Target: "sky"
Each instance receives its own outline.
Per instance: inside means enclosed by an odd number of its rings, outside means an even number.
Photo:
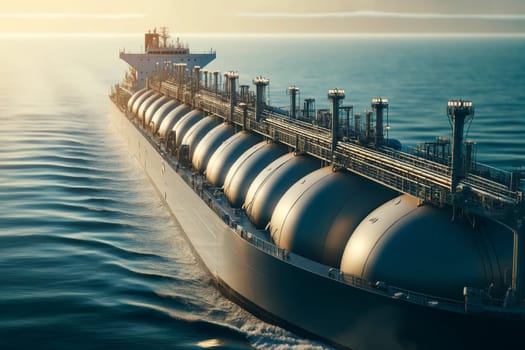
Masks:
[[[18,0],[0,2],[0,33],[141,33],[154,27],[165,26],[178,33],[492,33],[514,33],[525,34],[525,0],[327,0],[266,0],[262,1],[236,0],[96,0],[84,1],[62,0]]]

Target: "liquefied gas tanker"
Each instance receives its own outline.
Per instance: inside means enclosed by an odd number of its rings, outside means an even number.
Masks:
[[[166,31],[146,33],[144,53],[120,55],[133,67],[122,83],[112,88],[110,118],[182,228],[190,244],[222,292],[260,318],[342,348],[363,349],[429,349],[525,346],[524,230],[522,224],[524,209],[518,173],[490,168],[474,161],[472,143],[463,141],[464,125],[471,122],[475,110],[471,101],[449,100],[447,110],[453,129],[452,138],[420,145],[411,152],[402,152],[400,142],[385,135],[389,101],[380,97],[371,101],[371,110],[361,115],[344,105],[344,90],[328,90],[331,110],[315,110],[313,99],[305,99],[303,110],[298,107],[298,87],[290,86],[290,109],[284,110],[267,105],[265,95],[269,80],[260,76],[253,79],[254,93],[247,84],[238,86],[238,73],[201,70],[216,53],[193,54],[182,43],[168,44]]]

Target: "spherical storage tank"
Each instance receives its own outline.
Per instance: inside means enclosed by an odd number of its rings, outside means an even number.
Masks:
[[[206,179],[215,186],[219,187],[223,186],[227,174],[230,168],[237,159],[249,148],[261,140],[259,136],[245,131],[243,131],[235,134],[226,140],[218,147],[210,158],[206,170]]]
[[[132,115],[136,117],[138,112],[139,108],[144,101],[151,96],[156,93],[154,90],[148,90],[138,96],[133,103],[131,110]]]
[[[320,168],[321,164],[318,159],[305,155],[296,155],[293,153],[288,153],[275,160],[263,169],[257,176],[250,185],[247,192],[243,206],[249,219],[259,228],[264,228],[270,219],[274,209],[278,202],[287,190],[296,182],[301,178],[313,171]]]
[[[193,167],[200,173],[204,172],[208,164],[209,160],[217,148],[227,139],[232,136],[235,132],[235,127],[228,123],[222,123],[209,131],[196,146],[193,153],[192,162]]]
[[[267,165],[280,156],[287,152],[287,147],[279,143],[262,141],[256,144],[247,150],[233,163],[226,176],[224,183],[224,192],[227,199],[232,207],[237,208],[241,207],[245,199],[249,186],[255,178]]]
[[[199,109],[194,109],[186,114],[176,122],[172,129],[175,133],[176,143],[177,146],[180,146],[185,135],[190,128],[196,123],[203,118],[203,111]]]
[[[330,266],[339,267],[342,255],[348,239],[356,227],[367,214],[389,199],[395,197],[396,193],[384,187],[358,176],[343,170],[334,172],[331,166],[312,172],[294,184],[282,197],[275,208],[269,224],[271,236],[276,244],[282,248]]]
[[[512,263],[512,233],[501,226],[486,219],[478,219],[475,229],[467,220],[456,219],[452,222],[450,209],[440,209],[427,205],[418,206],[417,200],[407,195],[403,195],[386,203],[369,214],[356,229],[348,242],[343,255],[340,268],[342,272],[364,278],[371,281],[381,281],[394,286],[438,296],[463,300],[463,286],[486,289],[493,283],[493,291],[502,294],[505,289],[505,271],[510,271]]]
[[[190,111],[190,106],[186,104],[182,104],[177,107],[167,114],[160,124],[158,131],[158,134],[162,137],[166,137],[168,132],[171,130],[177,121]]]
[[[149,90],[146,88],[144,88],[137,91],[132,95],[128,101],[127,106],[128,111],[131,111],[133,105],[136,99]]]
[[[150,122],[150,126],[154,133],[157,133],[162,122],[167,115],[178,106],[181,104],[178,101],[174,100],[169,100],[169,101],[165,103],[160,107],[158,109],[153,115]]]
[[[212,116],[207,116],[197,122],[186,132],[182,141],[182,145],[188,145],[189,149],[189,158],[193,160],[193,154],[195,149],[200,142],[206,134],[220,123],[220,119]]]

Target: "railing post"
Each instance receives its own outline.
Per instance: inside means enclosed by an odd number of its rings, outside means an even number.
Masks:
[[[521,220],[518,220],[515,227],[513,231],[514,242],[513,243],[513,254],[512,277],[512,288],[515,292],[516,300],[518,306],[525,297],[525,288],[524,284],[525,272],[525,258],[523,255],[525,251],[525,231]]]

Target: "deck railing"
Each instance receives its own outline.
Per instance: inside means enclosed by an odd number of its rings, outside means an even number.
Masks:
[[[346,168],[350,168],[355,172],[364,174],[392,187],[399,189],[406,193],[417,193],[418,197],[433,200],[434,197],[446,195],[439,186],[448,185],[447,180],[441,173],[438,181],[422,181],[425,174],[443,170],[441,164],[431,163],[413,156],[398,153],[392,150],[372,150],[359,145],[341,143],[335,153],[331,150],[330,143],[322,133],[317,134],[314,130],[302,129],[301,133],[292,134],[281,120],[268,119],[264,122],[258,122],[251,118],[248,121],[253,130],[258,130],[263,134],[274,138],[290,146],[301,144],[304,149],[322,159],[329,160],[335,156]],[[362,289],[420,305],[459,311],[463,310],[469,312],[473,310],[472,306],[480,307],[483,311],[490,307],[500,309],[503,305],[503,300],[491,298],[486,296],[479,299],[479,304],[471,305],[467,302],[428,295],[389,285],[380,281],[373,282],[353,275],[348,275],[335,268],[326,268],[325,277]],[[261,237],[243,228],[221,202],[223,196],[217,193],[217,188],[207,187],[203,181],[192,174],[185,171],[180,173],[181,177],[226,224],[243,239],[264,252],[285,261],[289,259],[288,251]],[[166,152],[163,143],[153,137],[134,120],[133,116],[125,114],[135,123],[137,128],[150,142],[176,171],[178,171],[178,162]],[[223,103],[207,98],[198,100],[197,105],[204,107],[209,113],[223,113],[227,110]],[[404,166],[412,164],[419,167],[420,174],[411,174],[416,177],[401,176],[402,170],[394,171],[394,167],[399,165],[398,160]],[[162,85],[162,91],[167,94],[178,94],[177,87]],[[471,182],[479,181],[484,184],[486,179],[471,174]],[[232,119],[238,122],[241,110],[236,108]],[[119,108],[126,105],[116,97],[112,97]],[[493,183],[494,189],[503,189],[499,183]],[[392,162],[392,167],[385,167],[385,163]]]

